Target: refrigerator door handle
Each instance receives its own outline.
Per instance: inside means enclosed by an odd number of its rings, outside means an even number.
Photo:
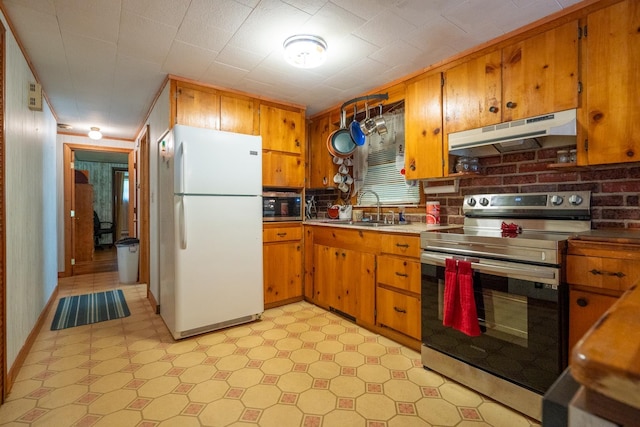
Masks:
[[[180,147],[180,172],[179,177],[180,181],[178,185],[179,193],[183,194],[185,190],[184,188],[185,180],[185,165],[187,164],[186,159],[186,151],[185,144],[181,142]]]
[[[185,217],[185,200],[184,196],[180,196],[180,207],[179,222],[180,248],[184,251],[187,247],[187,233]]]

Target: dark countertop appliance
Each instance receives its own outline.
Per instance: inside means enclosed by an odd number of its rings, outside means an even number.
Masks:
[[[263,222],[288,221],[302,221],[303,217],[303,212],[301,204],[302,197],[301,193],[282,191],[265,191],[263,194]]]
[[[564,281],[564,264],[568,237],[590,229],[590,192],[571,192],[512,194],[486,194],[465,196],[463,204],[464,226],[456,229],[421,232],[422,296],[422,361],[424,365],[536,419],[541,417],[542,396],[567,366],[568,289]],[[454,266],[466,265],[471,264],[471,300],[477,313],[478,336],[471,336],[443,324],[443,314],[447,309],[445,299],[452,305],[449,294],[445,293],[445,283],[453,290],[458,283],[446,274]]]

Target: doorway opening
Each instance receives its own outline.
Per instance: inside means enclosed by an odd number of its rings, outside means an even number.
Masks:
[[[68,144],[64,144],[65,179],[65,270],[61,277],[117,270],[117,253],[115,244],[120,238],[135,235],[133,216],[134,203],[129,203],[135,196],[134,185],[130,185],[129,177],[133,176],[134,160],[134,150],[122,148],[107,148]]]

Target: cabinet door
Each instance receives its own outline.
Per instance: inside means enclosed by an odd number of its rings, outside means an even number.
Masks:
[[[406,87],[405,112],[405,127],[406,131],[405,146],[405,173],[406,179],[434,178],[443,176],[443,168],[442,95],[442,74],[436,73],[411,83]]]
[[[445,106],[445,132],[448,133],[477,128],[488,125],[499,123],[501,119],[501,51],[498,50],[451,68],[445,72],[444,96]]]
[[[253,135],[258,134],[254,128],[254,116],[256,112],[253,100],[222,95],[220,98],[220,130]]]
[[[299,188],[304,186],[304,164],[300,155],[295,155],[276,152],[263,152],[263,185],[277,187],[295,187]]]
[[[176,91],[176,123],[178,124],[206,128],[220,130],[220,96],[216,93],[205,88],[199,89],[178,83]]]
[[[640,161],[640,77],[638,73],[640,52],[640,2],[633,0],[627,0],[592,13],[587,18],[587,35],[584,39],[585,55],[585,79],[588,134],[587,154],[588,164],[602,164]]]
[[[392,328],[416,339],[421,339],[421,327],[420,323],[421,305],[421,301],[419,295],[409,295],[393,291],[382,287],[378,287],[377,291],[379,303],[377,306],[377,320],[379,324]]]
[[[502,78],[503,96],[502,121],[509,121],[578,107],[578,21],[573,21],[503,49],[502,64],[503,62]]]
[[[574,346],[595,323],[617,300],[615,297],[570,289],[569,328],[569,352]]]
[[[339,265],[340,253],[339,249],[323,245],[314,245],[313,250],[313,295],[318,304],[335,308],[342,309],[337,297],[337,286],[335,282],[336,278],[340,275],[338,271]]]
[[[302,254],[300,242],[286,242],[284,243],[277,243],[265,244],[263,247],[264,271],[264,303],[268,304],[286,300],[291,298],[300,297],[302,294]]]
[[[263,149],[287,152],[291,153],[302,154],[302,149],[305,123],[303,113],[299,112],[286,110],[268,105],[260,105],[260,134],[263,139]]]
[[[327,140],[329,136],[337,127],[331,124],[331,118],[329,114],[313,120],[309,125],[309,165],[307,168],[308,173],[307,188],[321,188],[334,186],[333,177],[337,171],[338,167],[333,163],[333,159],[327,148]]]

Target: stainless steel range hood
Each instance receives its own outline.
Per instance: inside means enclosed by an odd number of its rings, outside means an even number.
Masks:
[[[527,150],[542,147],[569,145],[576,145],[576,109],[564,111],[508,122],[476,129],[448,134],[449,153],[455,155],[479,157],[498,154],[506,152]]]

